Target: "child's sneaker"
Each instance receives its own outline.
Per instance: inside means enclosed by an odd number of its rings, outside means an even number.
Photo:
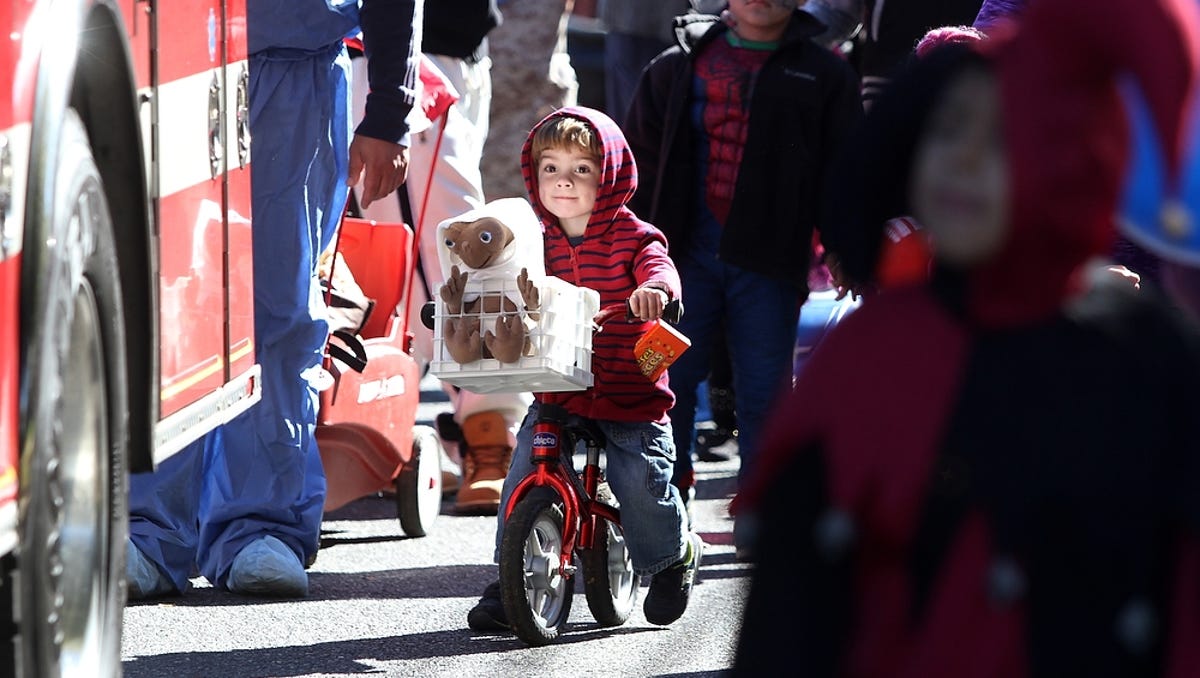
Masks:
[[[479,601],[468,613],[468,624],[471,629],[477,631],[507,631],[509,627],[501,598],[499,581],[496,581],[488,585]]]
[[[684,559],[653,576],[644,603],[644,611],[647,621],[657,625],[667,625],[679,619],[686,609],[690,595],[698,573],[703,549],[703,541],[697,533],[689,533],[688,550]]]

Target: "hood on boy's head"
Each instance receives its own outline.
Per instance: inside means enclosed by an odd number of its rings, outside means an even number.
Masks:
[[[538,159],[531,157],[533,140],[537,130],[548,122],[557,118],[572,117],[585,121],[598,136],[602,147],[601,168],[599,186],[593,211],[588,223],[589,231],[595,227],[606,228],[637,189],[637,170],[633,155],[623,134],[614,121],[602,112],[587,107],[564,107],[553,112],[532,128],[524,144],[521,154],[521,169],[533,209],[544,225],[557,225],[557,218],[542,206],[538,195],[537,168]]]
[[[1058,307],[1071,290],[1078,267],[1090,258],[1110,253],[1122,183],[1130,160],[1128,123],[1118,90],[1122,81],[1134,82],[1146,100],[1173,176],[1178,167],[1183,134],[1184,108],[1194,86],[1200,41],[1195,0],[1088,0],[1033,0],[1025,10],[1013,34],[994,49],[1011,183],[1011,232],[1003,252],[972,275],[972,311],[986,324],[1001,325],[1022,321]]]
[[[439,259],[444,279],[448,278],[453,266],[470,273],[469,280],[514,279],[524,267],[532,277],[544,277],[544,256],[541,227],[528,202],[521,198],[506,198],[490,202],[478,208],[440,222],[437,229]],[[450,249],[448,240],[456,240],[466,234],[479,238],[474,231],[486,229],[491,235],[497,231],[495,221],[501,223],[509,232],[497,240],[493,234],[489,237],[497,246],[494,253],[489,255],[483,268],[477,268],[466,263],[463,258]]]

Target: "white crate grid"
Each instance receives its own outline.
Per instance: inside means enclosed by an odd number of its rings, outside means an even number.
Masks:
[[[540,301],[536,319],[530,318],[523,308],[515,280],[467,281],[464,299],[471,300],[483,295],[502,295],[515,302],[527,330],[532,350],[514,363],[503,363],[493,358],[482,358],[461,365],[452,358],[445,344],[444,327],[450,315],[440,297],[435,304],[433,354],[429,372],[442,380],[476,393],[577,391],[589,388],[593,383],[591,364],[593,319],[599,309],[599,297],[596,291],[575,286],[556,277],[548,276],[537,281]],[[499,312],[458,313],[457,315],[480,320],[481,335],[494,331]]]

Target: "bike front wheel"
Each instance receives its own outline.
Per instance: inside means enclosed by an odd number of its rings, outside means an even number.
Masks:
[[[505,524],[500,553],[500,574],[501,596],[508,621],[515,634],[530,645],[545,645],[556,639],[565,625],[570,613],[573,592],[571,579],[560,572],[561,557],[563,549],[563,514],[557,494],[548,490],[535,490],[518,503]]]

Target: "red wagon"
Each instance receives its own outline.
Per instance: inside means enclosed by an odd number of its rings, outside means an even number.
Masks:
[[[407,536],[425,536],[439,512],[442,494],[440,441],[432,427],[415,425],[421,371],[411,352],[411,338],[407,326],[408,294],[412,288],[415,245],[413,232],[406,224],[377,222],[346,217],[338,237],[337,249],[365,296],[374,301],[373,309],[358,334],[361,343],[353,348],[366,362],[358,372],[345,361],[330,357],[326,364],[333,377],[333,385],[321,393],[316,435],[327,478],[326,510],[332,510],[358,498],[386,490],[395,490],[398,519]]]

